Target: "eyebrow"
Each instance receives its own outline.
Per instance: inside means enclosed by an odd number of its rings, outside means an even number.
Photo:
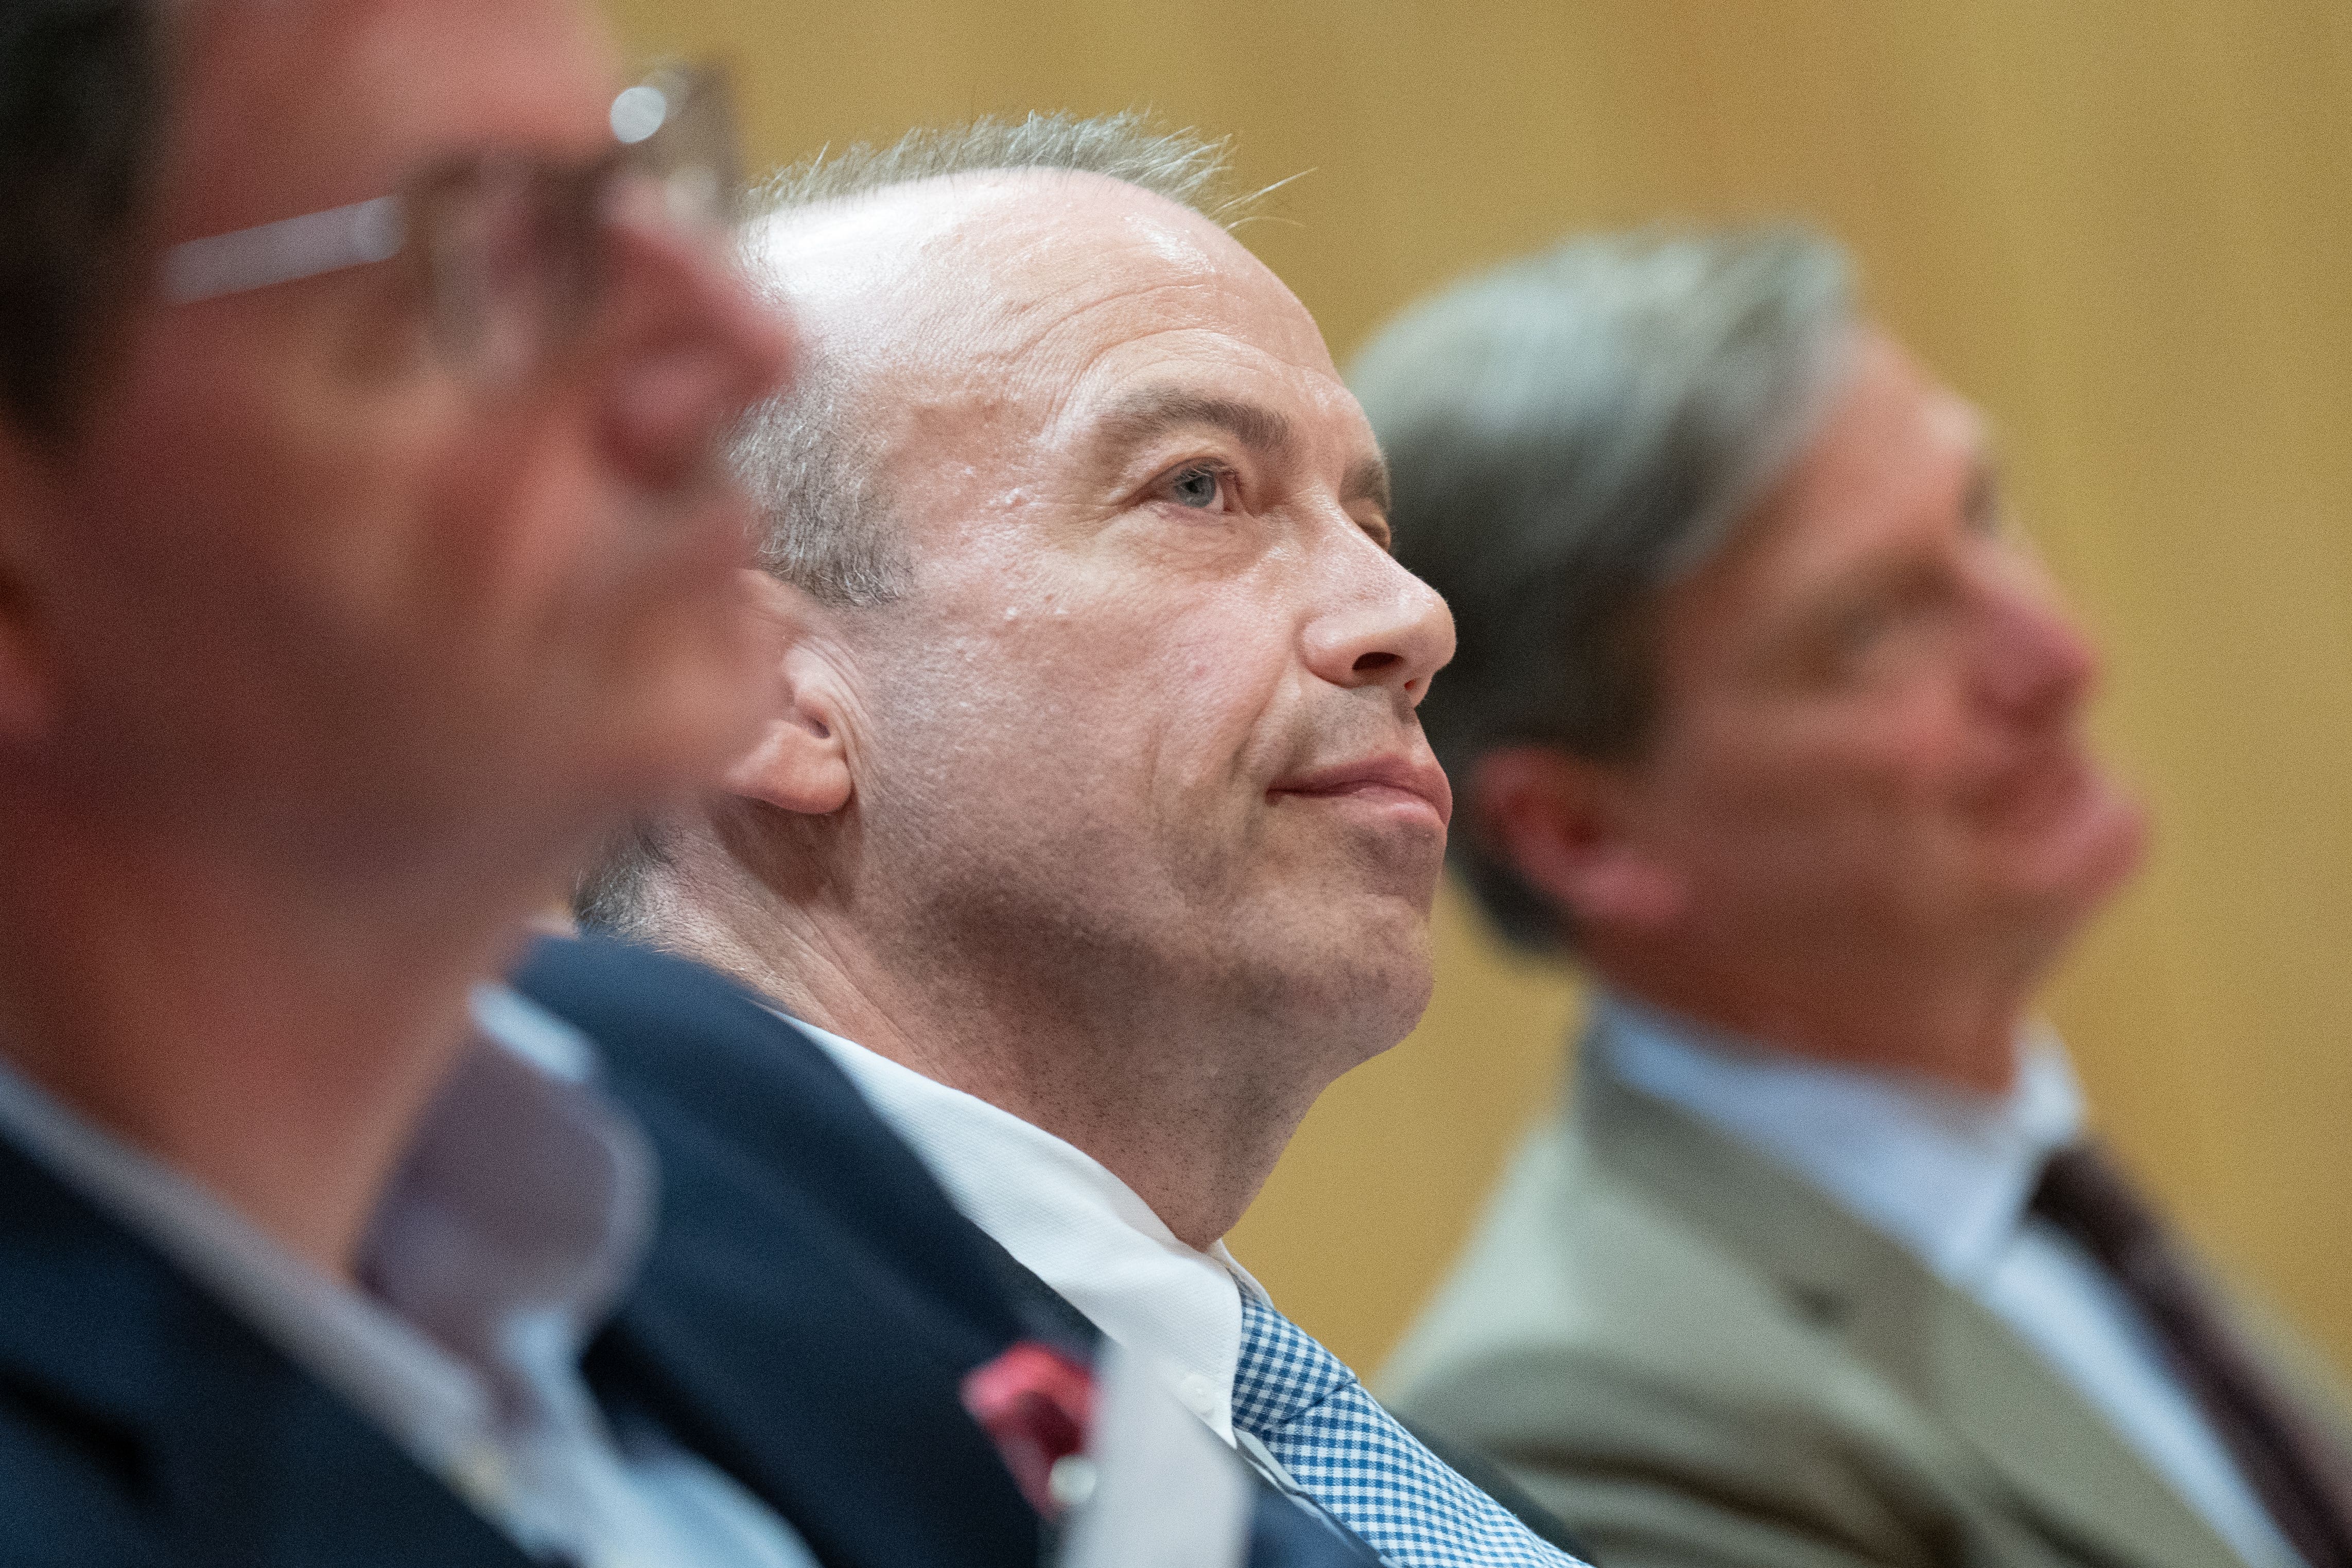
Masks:
[[[1205,426],[1223,430],[1254,452],[1275,460],[1295,457],[1297,447],[1295,427],[1286,416],[1264,405],[1241,399],[1199,394],[1179,388],[1147,388],[1122,400],[1100,418],[1096,441],[1108,466],[1128,452],[1181,428]],[[1391,501],[1391,481],[1385,460],[1376,454],[1360,459],[1349,468],[1340,491],[1341,503],[1368,500],[1375,502],[1385,515]]]
[[[1204,426],[1222,429],[1255,452],[1269,457],[1287,457],[1296,449],[1296,436],[1290,421],[1279,413],[1244,400],[1198,394],[1173,388],[1148,388],[1125,398],[1102,416],[1097,439],[1106,453],[1117,453],[1140,447],[1180,428]]]

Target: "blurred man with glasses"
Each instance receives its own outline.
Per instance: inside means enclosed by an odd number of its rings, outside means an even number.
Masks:
[[[0,1560],[16,1563],[794,1564],[806,1559],[789,1525],[646,1420],[607,1423],[578,1371],[581,1342],[626,1280],[649,1196],[641,1141],[591,1088],[580,1039],[488,981],[518,951],[521,921],[610,820],[701,778],[751,734],[761,679],[740,585],[746,505],[713,456],[720,434],[782,374],[784,334],[723,263],[732,168],[714,83],[680,74],[620,94],[608,47],[572,0],[15,0],[0,21]]]

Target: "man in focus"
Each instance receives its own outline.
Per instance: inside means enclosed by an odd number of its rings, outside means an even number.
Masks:
[[[1980,416],[1854,312],[1843,257],[1801,231],[1575,243],[1470,280],[1408,311],[1366,350],[1352,380],[1399,473],[1399,552],[1455,606],[1463,651],[1430,728],[1466,805],[1456,854],[1486,912],[1522,944],[1572,954],[1596,986],[1572,1106],[1524,1150],[1465,1259],[1390,1368],[1402,1406],[1485,1444],[1615,1564],[2107,1563],[2315,1568],[2348,1561],[2344,1471],[2310,1386],[2264,1351],[2084,1132],[2081,1100],[2061,1045],[2031,1014],[2036,987],[2139,858],[2142,816],[2084,745],[2096,658],[2005,514]]]
[[[685,75],[622,94],[608,43],[571,0],[15,1],[0,34],[0,1553],[12,1563],[793,1564],[806,1560],[781,1519],[645,1424],[616,1438],[585,1395],[580,1343],[626,1279],[649,1190],[639,1140],[589,1087],[580,1039],[493,985],[564,868],[616,818],[693,784],[751,737],[764,679],[741,594],[746,502],[716,458],[722,432],[779,381],[785,339],[727,263],[729,133],[713,83]]]
[[[1281,1486],[1335,1516],[1393,1564],[1557,1563],[1561,1557],[1397,1426],[1335,1359],[1280,1315],[1221,1245],[1320,1089],[1410,1030],[1430,989],[1427,925],[1450,802],[1414,713],[1452,645],[1445,607],[1387,553],[1386,469],[1307,311],[1218,222],[1216,149],[1115,121],[1043,120],[929,135],[817,163],[780,179],[752,246],[807,334],[810,374],[743,437],[744,465],[765,501],[781,686],[766,734],[711,805],[660,822],[602,868],[583,900],[589,921],[683,951],[740,977],[809,1026],[1029,1283],[1094,1330],[1154,1359],[1190,1407]]]

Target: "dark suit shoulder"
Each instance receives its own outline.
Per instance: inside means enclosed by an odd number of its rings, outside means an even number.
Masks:
[[[135,1568],[165,1561],[161,1536],[147,1504],[146,1458],[137,1432],[65,1398],[44,1383],[0,1369],[0,1497],[6,1498],[5,1526],[0,1526],[0,1568]]]
[[[182,1568],[386,1568],[416,1561],[474,1568],[521,1568],[526,1561],[499,1532],[357,1413],[257,1335],[160,1253],[12,1145],[0,1142],[0,1568],[167,1563]]]
[[[1033,1568],[1041,1552],[1038,1523],[957,1395],[963,1374],[1021,1338],[1070,1341],[1069,1310],[956,1209],[925,1167],[814,1040],[729,980],[682,960],[609,940],[545,941],[514,978],[518,990],[586,1033],[603,1051],[613,1089],[651,1132],[663,1163],[662,1215],[646,1270],[589,1361],[599,1394],[623,1416],[641,1412],[778,1508],[827,1568],[893,1568],[910,1563]],[[1251,1568],[1376,1563],[1368,1548],[1269,1494],[1260,1496]],[[1079,1319],[1075,1339],[1089,1345],[1094,1331]]]
[[[663,1164],[665,1231],[705,1234],[715,1246],[726,1242],[720,1215],[743,1224],[761,1215],[824,1231],[829,1242],[865,1257],[877,1279],[887,1275],[990,1340],[1003,1343],[1033,1329],[1001,1287],[988,1241],[954,1206],[918,1156],[876,1113],[848,1078],[801,1027],[726,977],[696,963],[631,943],[593,937],[541,942],[512,980],[520,992],[584,1032],[601,1050],[611,1089],[653,1135]]]
[[[646,1268],[587,1363],[599,1395],[619,1414],[645,1417],[730,1473],[785,1516],[827,1568],[885,1568],[912,1563],[1030,1568],[1040,1552],[1037,1522],[986,1437],[961,1408],[961,1379],[1027,1332],[988,1257],[986,1242],[828,1057],[797,1026],[722,976],[683,961],[614,941],[543,942],[513,981],[520,993],[586,1033],[604,1056],[609,1087],[651,1135],[662,1164],[662,1205]]]

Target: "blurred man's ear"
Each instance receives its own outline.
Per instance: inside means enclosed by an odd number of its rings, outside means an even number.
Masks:
[[[803,590],[760,571],[751,571],[755,601],[771,631],[771,647],[779,666],[771,710],[758,743],[726,772],[721,782],[729,793],[798,815],[822,816],[842,810],[854,794],[847,740],[842,722],[847,691],[835,659],[821,648],[818,634],[826,612]]]
[[[1619,770],[1549,746],[1527,745],[1499,749],[1479,759],[1469,782],[1473,832],[1525,882],[1565,911],[1582,941],[1611,931],[1639,935],[1668,926],[1680,916],[1685,900],[1681,879],[1636,838],[1623,802],[1626,784]]]

